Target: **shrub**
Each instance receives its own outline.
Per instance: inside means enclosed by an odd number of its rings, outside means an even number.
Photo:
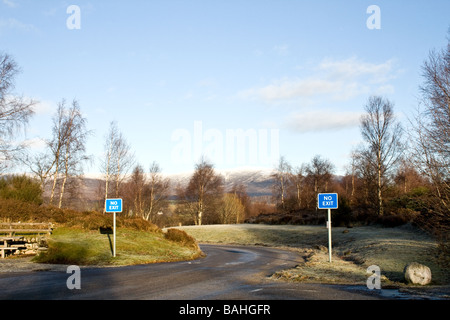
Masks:
[[[154,232],[159,233],[157,232],[162,232],[162,231],[159,227],[152,223],[148,221],[141,218],[122,218],[122,217],[118,219],[120,226],[126,227],[129,228],[136,230]]]
[[[343,197],[339,197],[339,200],[338,209],[331,213],[333,214],[332,219],[333,225],[338,226],[346,226],[350,225],[353,221],[354,218],[352,212],[349,202],[346,197],[342,196]]]
[[[188,247],[192,248],[197,249],[198,247],[196,240],[185,232],[185,231],[177,229],[168,229],[164,236],[168,240],[180,243],[185,246]]]
[[[46,253],[38,255],[34,260],[34,261],[42,263],[67,264],[86,264],[88,255],[88,249],[78,244],[59,242],[51,242]]]
[[[81,212],[70,209],[62,209],[51,206],[46,206],[14,199],[8,199],[0,201],[0,221],[19,222],[50,222],[69,227],[75,227],[90,230],[97,230],[101,228],[113,227],[113,219],[111,214],[105,214],[95,211],[89,211]],[[117,227],[125,227],[137,230],[153,232],[162,232],[157,226],[141,218],[131,218],[117,216]]]
[[[384,215],[377,218],[375,222],[380,224],[385,227],[395,227],[400,226],[406,224],[410,222],[414,222],[415,218],[417,217],[419,213],[409,209],[400,208],[402,209],[398,209],[394,212],[387,213]]]
[[[42,196],[42,191],[38,182],[31,178],[24,175],[19,176],[14,175],[4,178],[0,179],[0,198],[5,199],[12,199],[27,202],[33,203],[39,205],[43,203]]]
[[[70,214],[70,219],[66,219],[63,224],[69,227],[76,227],[89,230],[96,230],[105,227],[110,227],[113,225],[112,218],[108,215],[104,215],[101,213],[95,211],[75,212],[77,211],[71,212],[68,209],[64,210]]]

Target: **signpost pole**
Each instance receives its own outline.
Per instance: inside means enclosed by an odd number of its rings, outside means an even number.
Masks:
[[[114,212],[113,215],[113,257],[116,257],[116,212]]]
[[[328,209],[328,235],[329,257],[329,261],[331,264],[332,258],[332,249],[331,232],[331,209]]]
[[[328,241],[329,261],[331,264],[332,260],[332,240],[331,238],[332,234],[331,217],[331,209],[338,209],[338,194],[336,193],[331,193],[329,194],[318,194],[317,199],[318,203],[317,204],[318,209],[327,209],[328,211],[328,219],[327,223],[328,233]]]
[[[113,213],[113,257],[116,257],[116,213],[118,213],[122,212],[122,199],[106,199],[105,202],[105,212],[109,213]]]

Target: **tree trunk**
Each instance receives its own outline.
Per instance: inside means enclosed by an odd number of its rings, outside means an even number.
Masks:
[[[382,174],[381,169],[382,171],[381,162],[381,148],[379,144],[377,164],[378,178],[377,188],[378,198],[378,213],[380,216],[383,215],[383,211],[382,194]]]
[[[284,186],[284,182],[282,177],[280,178],[281,184],[281,202],[283,210],[285,209],[284,192],[285,194]]]
[[[105,202],[103,211],[104,215],[106,213],[106,209],[105,205],[106,203],[106,199],[108,199],[108,193],[110,174],[110,165],[112,150],[112,141],[113,139],[111,137],[108,153],[107,165],[106,169],[105,194]]]
[[[55,192],[57,180],[59,172],[59,165],[58,162],[55,169],[54,178],[53,184],[50,197],[50,205],[54,204],[53,203],[53,200]]]
[[[58,208],[61,208],[62,206],[62,201],[64,193],[66,181],[67,181],[68,173],[68,153],[66,153],[65,162],[65,172],[63,180],[60,191],[60,194]]]
[[[351,183],[352,187],[351,194],[350,205],[353,205],[354,199],[355,183],[355,177],[353,173],[352,174],[352,181]]]

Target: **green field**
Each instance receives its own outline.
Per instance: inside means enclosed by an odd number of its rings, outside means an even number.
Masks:
[[[286,248],[297,251],[304,261],[295,268],[275,273],[273,277],[293,281],[312,282],[364,284],[368,275],[365,270],[371,265],[376,265],[380,267],[384,284],[402,285],[404,267],[409,263],[415,261],[429,266],[433,277],[432,284],[440,285],[449,283],[448,270],[437,263],[437,243],[430,236],[419,230],[410,226],[391,228],[372,227],[338,228],[332,228],[332,263],[329,263],[327,250],[328,244],[328,230],[323,226],[265,225],[255,224],[242,224],[240,225],[217,225],[176,227],[195,237],[199,243],[213,243],[243,245],[261,245]]]

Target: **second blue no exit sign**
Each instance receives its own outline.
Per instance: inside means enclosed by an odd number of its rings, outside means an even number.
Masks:
[[[118,213],[122,212],[122,199],[106,199],[105,206],[105,212],[107,213],[111,213],[115,212]]]
[[[337,193],[321,193],[319,194],[318,195],[318,209],[337,209],[338,207],[338,197]]]

